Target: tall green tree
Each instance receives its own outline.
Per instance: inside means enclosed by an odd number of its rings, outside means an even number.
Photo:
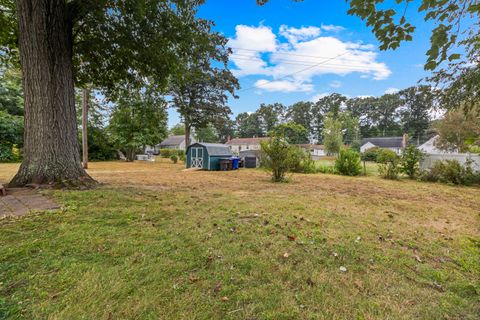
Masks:
[[[284,117],[285,110],[285,106],[279,103],[275,103],[273,104],[261,104],[259,109],[256,112],[261,122],[262,127],[263,135],[265,135],[269,132],[276,126],[281,123]]]
[[[229,118],[225,118],[221,117],[223,118],[217,118],[212,124],[216,131],[218,136],[218,140],[223,143],[224,143],[231,138],[235,137],[235,121],[234,121]]]
[[[376,99],[373,105],[373,109],[370,114],[380,136],[395,136],[401,134],[401,128],[398,119],[399,115],[398,110],[401,104],[400,96],[395,92],[394,94],[386,94]]]
[[[161,98],[150,92],[131,92],[127,95],[120,97],[111,115],[108,131],[110,132],[112,140],[118,148],[125,151],[127,161],[133,161],[137,152],[147,145],[155,145],[167,136],[167,122],[166,103]]]
[[[314,105],[311,110],[312,112],[312,127],[314,132],[314,136],[319,143],[322,143],[323,139],[323,132],[325,119],[327,114],[336,119],[341,110],[344,106],[348,98],[338,93],[333,93],[333,94],[320,98]]]
[[[23,104],[24,104],[23,98],[23,94],[21,86],[21,72],[16,68],[5,68],[0,70],[0,111],[4,111],[12,115],[23,116],[24,110]]]
[[[212,124],[210,124],[205,127],[197,130],[196,129],[195,136],[197,141],[209,143],[216,143],[220,142],[220,140],[216,131]]]
[[[354,147],[355,150],[359,146],[360,142],[360,137],[359,122],[358,118],[353,116],[350,111],[346,110],[338,114],[338,118],[342,125],[342,139],[344,143]]]
[[[275,136],[285,138],[288,143],[293,144],[304,144],[309,143],[308,135],[308,131],[302,125],[292,122],[284,123],[276,126],[269,132],[269,136]]]
[[[6,69],[0,70],[0,162],[5,162],[16,161],[20,159],[20,150],[23,146],[23,130],[24,126],[23,111],[23,96],[20,81],[20,74],[18,70],[14,68],[10,68]]]
[[[476,145],[480,146],[480,116],[471,111],[467,113],[461,110],[455,110],[447,113],[444,118],[435,123],[435,128],[439,136],[436,146],[442,150],[454,152],[467,152],[472,145]]]
[[[402,106],[400,113],[401,121],[404,133],[408,133],[410,137],[417,141],[417,144],[420,144],[420,140],[424,135],[429,126],[430,120],[430,113],[434,107],[434,96],[430,86],[419,86],[417,87],[410,87],[399,92]]]
[[[262,129],[262,124],[260,118],[256,112],[250,113],[245,112],[237,115],[235,122],[236,122],[236,136],[241,138],[258,137],[263,137],[264,133]]]
[[[19,116],[12,115],[0,109],[0,162],[5,162],[18,161],[20,155],[15,153],[14,148],[22,148],[23,130],[23,117]]]
[[[185,125],[182,123],[178,123],[171,128],[169,132],[172,135],[185,135]]]
[[[333,113],[328,113],[325,118],[325,123],[323,129],[323,142],[326,153],[330,156],[338,154],[343,145],[342,130],[342,124],[340,120],[336,118]]]
[[[74,98],[74,87],[87,84],[106,92],[108,96],[118,95],[116,88],[138,89],[145,86],[146,82],[160,90],[164,88],[171,75],[179,72],[184,57],[188,56],[192,44],[205,41],[205,25],[211,24],[196,17],[196,9],[204,1],[159,0],[155,1],[85,0],[0,0],[0,58],[13,62],[19,57],[22,72],[25,97],[25,116],[24,157],[18,173],[11,182],[12,187],[30,183],[68,185],[89,184],[93,182],[81,165],[79,154]]]
[[[377,127],[375,126],[373,116],[375,107],[377,103],[378,98],[374,97],[353,97],[355,98],[348,99],[346,103],[346,110],[350,112],[351,115],[359,120],[359,129],[361,137],[367,137],[378,136],[379,134]]]
[[[303,126],[309,132],[309,136],[313,136],[315,134],[312,130],[312,110],[313,102],[308,102],[300,101],[288,107],[285,117],[287,121],[293,122]]]
[[[184,67],[181,76],[173,78],[170,84],[170,93],[172,97],[172,104],[181,116],[185,127],[185,137],[187,147],[190,143],[190,135],[192,126],[198,129],[206,127],[220,118],[227,119],[231,113],[230,109],[227,105],[229,94],[235,98],[235,92],[239,87],[238,81],[228,68],[228,58],[230,51],[226,48],[227,40],[224,36],[219,33],[211,31],[210,25],[205,25],[203,32],[208,35],[208,41],[192,44],[190,54],[185,60]]]

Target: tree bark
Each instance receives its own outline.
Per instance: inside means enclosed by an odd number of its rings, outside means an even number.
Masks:
[[[20,60],[22,68],[24,93],[25,123],[23,161],[18,172],[11,182],[10,186],[22,186],[28,184],[46,184],[58,186],[72,187],[94,183],[93,179],[83,169],[80,160],[74,96],[74,84],[72,58],[72,20],[69,16],[65,0],[16,0],[19,29],[19,38]]]
[[[89,90],[87,89],[83,89],[82,106],[82,164],[84,169],[88,169],[88,110]]]
[[[185,150],[187,150],[191,143],[190,139],[191,129],[189,122],[186,120],[184,121],[185,125]]]

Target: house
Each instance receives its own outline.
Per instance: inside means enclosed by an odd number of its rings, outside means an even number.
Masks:
[[[149,146],[145,146],[145,153],[148,153],[159,154],[161,148],[162,149],[171,149],[186,150],[186,146],[185,135],[172,135],[167,138],[160,143],[153,147]],[[191,144],[196,142],[196,140],[192,137],[190,137],[190,142]]]
[[[186,160],[186,168],[198,168],[208,170],[220,170],[220,160],[223,159],[232,157],[233,155],[229,147],[223,144],[207,143],[194,143],[188,147],[187,151]]]
[[[249,150],[260,150],[260,142],[263,141],[270,139],[268,137],[258,138],[254,137],[252,138],[237,138],[231,139],[226,142],[226,144],[234,154],[239,154],[241,150],[242,151]]]
[[[159,149],[171,149],[186,150],[186,146],[185,135],[173,135],[168,137],[168,138],[164,140],[158,145]],[[194,138],[190,136],[190,144],[192,144],[196,142]]]
[[[398,137],[378,137],[366,138],[362,139],[360,150],[362,153],[369,149],[376,147],[393,150],[397,154],[401,154],[402,150],[406,147],[407,143],[407,135]]]
[[[315,158],[326,156],[326,154],[324,150],[324,146],[323,145],[309,144],[299,144],[298,146],[308,152]]]
[[[449,154],[455,153],[459,153],[457,152],[450,152],[438,149],[436,146],[437,141],[439,137],[440,136],[436,135],[418,147],[418,149],[425,153],[426,154],[444,154],[451,153]]]

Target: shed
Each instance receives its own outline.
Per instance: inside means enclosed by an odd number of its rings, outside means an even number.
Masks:
[[[245,168],[257,168],[260,164],[260,160],[261,154],[260,150],[243,150],[245,151],[240,151],[240,158],[244,159],[244,164]]]
[[[233,157],[233,154],[230,149],[227,145],[210,143],[194,143],[188,147],[187,151],[186,160],[186,168],[199,168],[207,170],[220,170],[220,159]]]

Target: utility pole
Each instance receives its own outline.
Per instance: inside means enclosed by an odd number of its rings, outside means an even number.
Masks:
[[[83,168],[88,169],[88,137],[87,133],[88,121],[88,108],[89,90],[87,89],[83,89],[82,106],[82,152],[83,158],[82,165],[83,163]]]

